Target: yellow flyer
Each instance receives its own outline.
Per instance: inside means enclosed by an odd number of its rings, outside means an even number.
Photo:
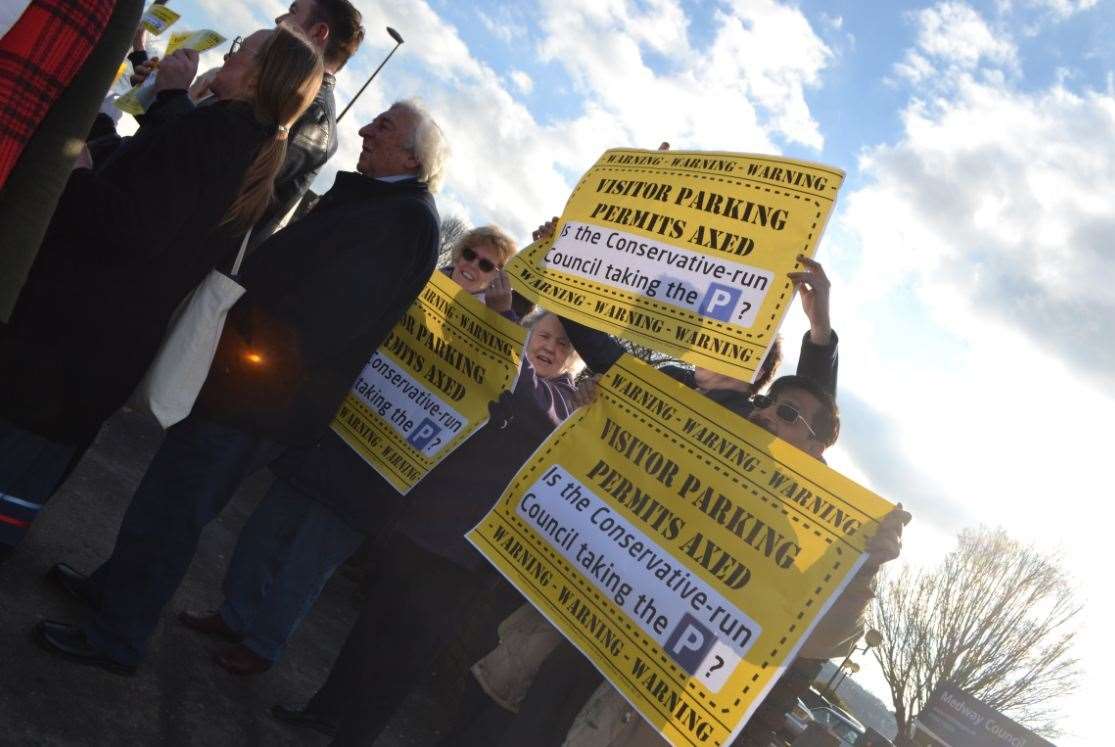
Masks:
[[[519,374],[526,330],[489,309],[438,271],[366,366],[333,420],[332,428],[402,494],[408,493],[430,470],[488,421],[489,403],[514,386]]]
[[[157,70],[141,83],[115,99],[114,105],[121,110],[134,116],[142,115],[156,98],[155,83],[157,79]],[[171,34],[164,57],[182,48],[191,49],[200,53],[217,46],[226,39],[215,31],[204,30],[195,32],[183,32]]]
[[[590,326],[730,376],[753,380],[792,300],[794,288],[786,273],[801,269],[797,255],[813,256],[844,177],[840,170],[779,157],[714,152],[670,152],[616,149],[607,151],[576,185],[552,239],[537,243],[518,254],[506,265],[516,290],[549,309]]]
[[[180,19],[180,15],[165,5],[153,5],[145,11],[140,23],[152,34],[156,36],[160,35]]]
[[[522,468],[494,508],[467,538],[598,667],[664,738],[674,745],[729,745],[821,617],[863,563],[866,542],[893,506],[802,452],[627,355],[604,374],[596,403],[571,415]]]
[[[191,49],[200,53],[207,51],[223,43],[226,39],[217,32],[210,30],[201,30],[194,32],[179,32],[171,35],[164,53],[164,58],[181,48]]]

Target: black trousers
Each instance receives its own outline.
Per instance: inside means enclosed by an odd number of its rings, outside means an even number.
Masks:
[[[307,705],[307,710],[340,726],[333,745],[344,747],[372,744],[414,687],[428,675],[445,649],[462,635],[462,631],[479,620],[486,620],[490,647],[496,644],[498,623],[521,603],[521,597],[492,569],[470,570],[425,550],[398,533],[389,538],[382,549],[381,562],[371,583],[370,595],[327,680]]]
[[[563,640],[544,662],[537,674],[517,715],[502,734],[492,739],[491,744],[506,747],[529,744],[533,747],[561,747],[577,715],[604,678],[589,660],[567,640]]]

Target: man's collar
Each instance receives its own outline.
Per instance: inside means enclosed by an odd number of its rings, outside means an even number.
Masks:
[[[410,180],[417,180],[417,176],[414,174],[405,174],[403,175],[397,175],[377,177],[372,177],[377,181],[392,183],[400,182]]]

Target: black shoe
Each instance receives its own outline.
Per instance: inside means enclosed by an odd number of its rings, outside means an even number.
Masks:
[[[233,643],[239,643],[243,640],[244,636],[231,629],[225,622],[219,611],[207,611],[203,612],[184,610],[178,614],[178,621],[184,626],[206,635],[229,641]]]
[[[49,652],[76,663],[99,667],[117,675],[133,675],[136,671],[136,667],[119,662],[100,651],[89,641],[81,628],[74,625],[44,620],[37,624],[34,629],[34,638],[40,647]]]
[[[98,609],[100,605],[98,596],[92,592],[86,582],[88,577],[65,563],[56,563],[46,574],[46,580],[61,590],[94,610]]]
[[[301,709],[286,706],[282,704],[272,706],[271,715],[278,720],[290,725],[309,728],[319,732],[324,735],[332,737],[336,735],[337,726],[310,712],[306,708]]]

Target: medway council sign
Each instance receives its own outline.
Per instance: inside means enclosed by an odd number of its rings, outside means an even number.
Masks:
[[[968,694],[947,683],[940,683],[915,721],[914,742],[921,747],[1055,747],[1052,743],[1039,736]]]

